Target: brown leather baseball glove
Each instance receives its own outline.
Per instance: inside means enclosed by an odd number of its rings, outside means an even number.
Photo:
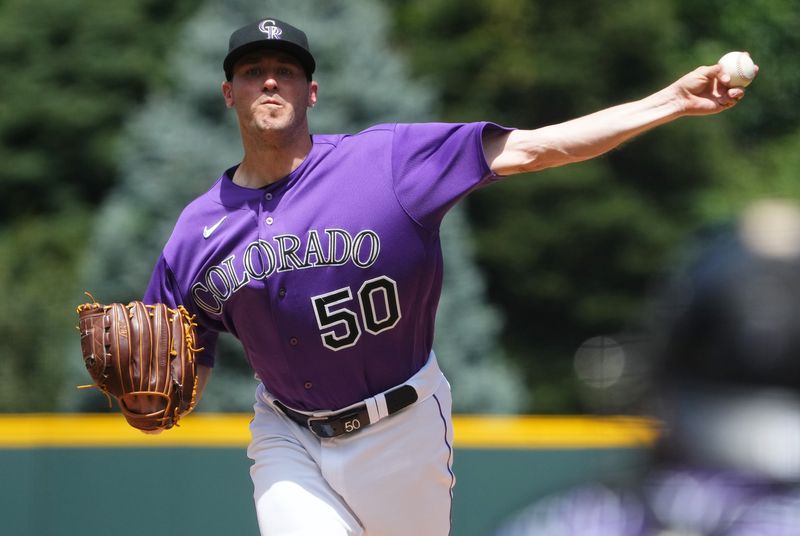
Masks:
[[[197,391],[196,354],[203,349],[197,349],[193,318],[183,306],[173,309],[163,304],[148,305],[136,300],[126,305],[119,303],[103,305],[95,301],[77,306],[84,364],[96,384],[82,387],[97,387],[108,396],[116,399],[123,414],[130,425],[143,431],[154,431],[168,429],[177,424],[180,418],[192,411],[196,403]]]

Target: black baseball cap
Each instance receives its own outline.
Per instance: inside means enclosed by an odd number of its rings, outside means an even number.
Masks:
[[[266,18],[239,28],[231,34],[229,42],[229,49],[223,63],[226,78],[231,81],[233,65],[244,55],[252,51],[265,48],[281,50],[291,54],[296,57],[303,67],[309,80],[310,80],[316,66],[314,58],[310,51],[306,34],[299,29],[287,23],[271,18]]]

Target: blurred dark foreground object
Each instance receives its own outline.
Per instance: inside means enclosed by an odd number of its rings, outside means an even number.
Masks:
[[[664,422],[664,431],[647,467],[634,484],[592,483],[530,505],[498,530],[494,536],[544,535],[549,536],[800,536],[800,206],[787,200],[767,200],[754,203],[733,223],[690,245],[685,261],[659,293],[649,312],[648,345],[641,357],[648,360],[650,408]]]

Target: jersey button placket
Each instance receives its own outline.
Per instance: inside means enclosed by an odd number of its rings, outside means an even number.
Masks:
[[[261,209],[262,221],[267,227],[272,226],[275,222],[275,218],[273,214],[274,206],[273,200],[275,199],[275,194],[270,191],[263,193],[263,200],[261,204]]]

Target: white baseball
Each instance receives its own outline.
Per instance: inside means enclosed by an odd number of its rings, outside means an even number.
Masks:
[[[727,84],[731,87],[745,87],[749,85],[756,75],[755,65],[748,52],[730,52],[722,56],[718,62],[723,68],[723,72],[730,76],[730,82]]]

